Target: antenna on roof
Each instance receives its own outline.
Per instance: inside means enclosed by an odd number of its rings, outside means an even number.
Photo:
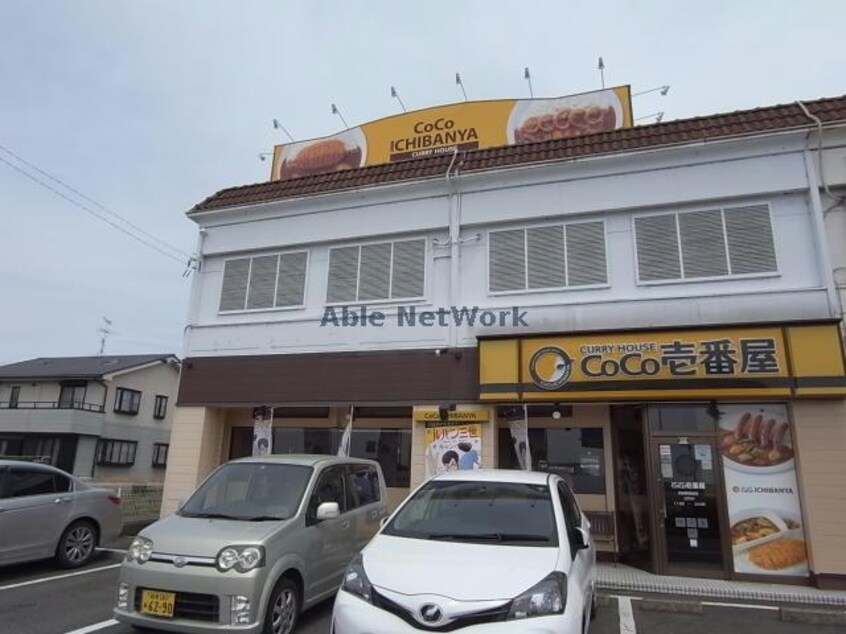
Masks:
[[[99,353],[99,357],[103,355],[106,341],[107,337],[112,334],[117,334],[109,328],[113,325],[113,321],[106,317],[102,317],[104,324],[103,326],[97,329],[97,332],[101,333],[102,337],[101,338]]]

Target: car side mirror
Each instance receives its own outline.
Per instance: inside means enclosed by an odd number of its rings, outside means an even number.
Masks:
[[[590,547],[590,537],[589,532],[585,529],[580,527],[576,527],[571,530],[571,545],[574,551],[574,556],[576,551],[586,549]]]
[[[318,506],[315,517],[317,521],[322,521],[334,519],[340,517],[340,510],[338,502],[323,502]]]

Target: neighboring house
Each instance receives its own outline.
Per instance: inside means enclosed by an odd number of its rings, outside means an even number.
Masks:
[[[89,477],[102,481],[143,482],[163,480],[167,459],[172,419],[180,366],[178,358],[169,354],[39,358],[0,367],[0,458],[21,457],[42,461],[82,477]]]

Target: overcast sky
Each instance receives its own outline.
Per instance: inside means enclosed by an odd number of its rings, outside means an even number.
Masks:
[[[599,88],[597,57],[605,57],[607,85],[631,83],[634,92],[666,84],[673,86],[666,98],[654,93],[634,99],[635,118],[662,110],[668,119],[844,94],[845,47],[841,45],[846,7],[842,1],[714,1],[703,4],[649,1],[562,2],[504,1],[178,0],[2,0],[0,10],[0,144],[188,254],[196,241],[195,225],[183,215],[194,204],[222,187],[266,180],[270,169],[257,156],[285,139],[270,124],[278,117],[298,139],[333,133],[343,127],[329,106],[337,102],[350,126],[399,112],[388,90],[394,84],[410,110],[460,100],[453,73],[460,71],[471,100],[529,96],[522,68],[530,66],[536,96],[556,96]],[[33,357],[97,354],[102,315],[113,319],[115,333],[107,342],[106,353],[180,352],[190,281],[181,277],[186,267],[136,242],[0,163],[0,364]],[[0,158],[27,169],[0,149]]]

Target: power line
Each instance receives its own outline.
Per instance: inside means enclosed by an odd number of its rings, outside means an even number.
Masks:
[[[188,258],[192,257],[189,254],[170,244],[131,222],[131,221],[63,181],[35,165],[1,144],[0,149],[32,169],[60,185],[109,214],[119,219],[127,225],[175,253]]]
[[[184,260],[152,243],[134,234],[83,204],[77,201],[5,159],[0,156],[0,161],[26,177],[52,192],[67,201],[76,206],[128,236],[169,258],[180,263],[184,263]]]

